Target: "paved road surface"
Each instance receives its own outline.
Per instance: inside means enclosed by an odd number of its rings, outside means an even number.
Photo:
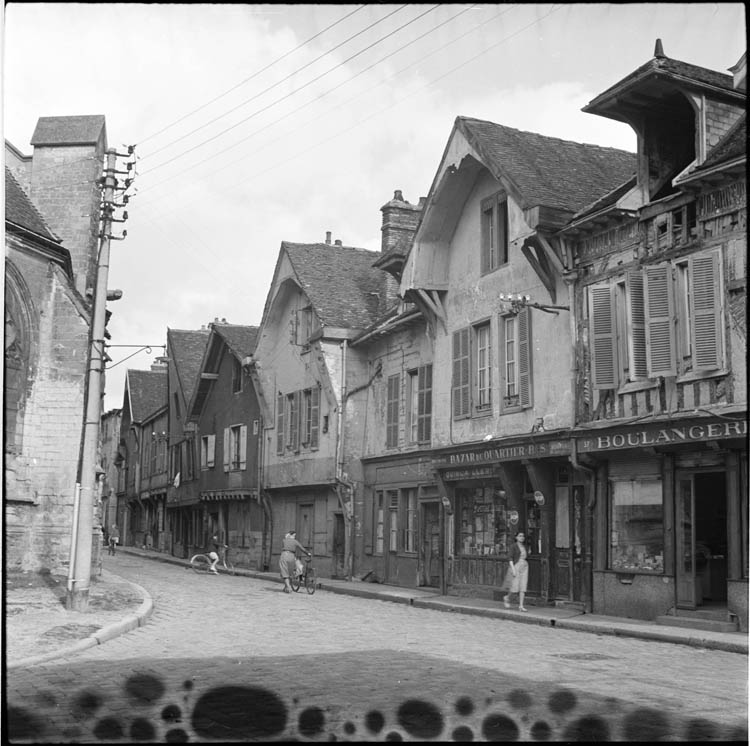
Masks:
[[[105,558],[105,568],[145,587],[154,597],[155,611],[146,626],[70,658],[7,672],[10,735],[14,742],[189,742],[299,739],[306,740],[667,740],[747,739],[747,656],[665,643],[604,636],[437,611],[319,591],[314,594],[283,594],[281,584],[241,577],[197,575],[181,567],[124,554]]]

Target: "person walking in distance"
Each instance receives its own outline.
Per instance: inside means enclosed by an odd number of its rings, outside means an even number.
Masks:
[[[291,573],[296,572],[296,550],[298,549],[308,556],[312,555],[296,540],[296,530],[291,530],[284,536],[282,550],[279,561],[280,574],[284,582],[284,593],[292,593],[290,581]]]
[[[108,555],[115,555],[115,551],[116,547],[119,542],[119,529],[115,523],[110,531],[108,537]]]
[[[510,589],[504,599],[504,604],[505,608],[511,608],[510,598],[511,594],[518,593],[519,597],[519,611],[528,611],[524,606],[524,599],[527,587],[528,579],[528,564],[527,559],[528,551],[525,545],[525,534],[522,532],[518,532],[515,537],[515,542],[511,549],[510,568],[513,577]]]

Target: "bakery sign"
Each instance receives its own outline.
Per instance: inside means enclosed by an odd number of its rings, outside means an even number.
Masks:
[[[716,423],[673,426],[658,428],[654,427],[628,431],[593,435],[576,439],[578,452],[583,452],[677,444],[747,436],[747,420],[741,421],[727,421]]]

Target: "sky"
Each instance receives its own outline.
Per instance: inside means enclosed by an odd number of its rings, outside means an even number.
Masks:
[[[281,242],[322,243],[328,230],[345,245],[380,251],[381,208],[398,188],[412,204],[427,195],[456,116],[469,116],[554,137],[635,151],[635,135],[627,125],[580,111],[589,101],[653,57],[656,38],[661,38],[666,56],[726,73],[745,51],[746,21],[743,3],[432,4],[104,4],[6,2],[3,26],[3,136],[24,153],[31,154],[30,140],[39,116],[105,115],[109,147],[136,146],[137,164],[124,241],[112,242],[108,287],[122,289],[122,299],[109,304],[111,345],[134,345],[109,349],[104,411],[122,406],[126,369],[148,369],[166,341],[167,329],[198,329],[219,318],[234,324],[260,325]],[[150,354],[137,348],[153,344]]]

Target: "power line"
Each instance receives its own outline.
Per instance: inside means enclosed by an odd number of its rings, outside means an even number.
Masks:
[[[157,136],[214,103],[264,72],[294,53],[310,43],[317,38],[344,21],[367,6],[361,5],[324,29],[309,38],[291,50],[288,51],[248,77],[238,83],[231,88],[152,134],[142,139],[140,144],[149,140]]]
[[[278,81],[215,118],[159,148],[150,154],[152,156],[172,146],[221,119],[280,85],[312,65],[316,62],[360,35],[364,33],[407,6],[403,5],[337,45]],[[195,147],[199,146],[214,139],[242,123],[242,121],[224,131]],[[172,161],[167,161],[153,168],[158,168]],[[174,157],[181,157],[184,153]]]
[[[148,192],[182,175],[238,146],[252,137],[278,124],[351,82],[356,78],[404,50],[477,6],[471,5],[425,32],[356,73],[352,77],[317,96],[268,124],[260,128],[220,151],[211,155],[183,170],[166,178],[154,185],[148,187],[142,192]],[[410,68],[437,53],[489,22],[506,13],[514,6],[510,6],[494,16],[486,19],[454,39],[420,58],[419,62],[408,65],[376,85],[362,91],[345,102],[327,111],[322,115],[309,120],[301,127],[291,131],[294,132],[305,127],[336,109],[340,108],[404,72]],[[210,172],[206,176],[219,172],[235,165],[239,161],[235,161]],[[266,145],[265,147],[286,137],[290,132]],[[258,151],[256,150],[238,159],[241,160]]]

